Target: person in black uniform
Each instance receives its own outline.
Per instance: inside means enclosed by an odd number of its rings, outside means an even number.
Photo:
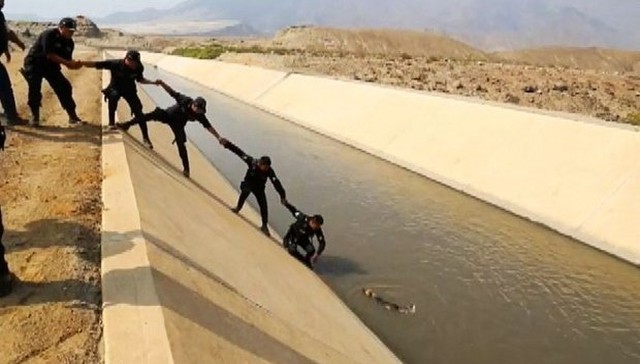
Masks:
[[[284,205],[293,215],[296,220],[289,228],[283,239],[283,244],[289,253],[312,270],[319,257],[324,251],[326,244],[322,228],[324,221],[323,217],[319,215],[308,216],[301,212],[295,207],[288,202]],[[318,248],[317,253],[312,241],[314,235],[318,241]],[[300,247],[305,252],[304,256],[299,250]]]
[[[139,117],[135,117],[131,120],[126,122],[116,124],[117,127],[125,131],[135,124],[145,123],[149,121],[158,121],[168,125],[173,132],[179,155],[182,161],[183,167],[183,175],[189,179],[190,173],[190,169],[187,149],[186,144],[187,139],[185,128],[188,121],[197,121],[215,137],[222,145],[225,141],[213,127],[206,117],[206,100],[200,97],[194,99],[177,92],[161,80],[156,83],[164,88],[166,92],[176,100],[176,104],[166,109],[156,108],[152,112],[143,114]]]
[[[23,123],[23,119],[18,116],[14,94],[9,75],[4,64],[0,63],[0,103],[2,106],[7,119],[10,124],[19,124]],[[0,54],[5,54],[7,63],[11,62],[11,55],[9,47],[9,41],[14,43],[23,50],[25,49],[25,45],[17,36],[14,32],[7,28],[5,16],[1,10],[2,10],[5,4],[5,0],[0,0]]]
[[[2,220],[2,211],[0,206],[0,297],[3,297],[11,293],[12,283],[11,274],[9,270],[8,265],[5,259],[5,249],[2,243],[2,237],[4,232],[4,228]],[[6,136],[4,127],[0,123],[0,151],[4,150]]]
[[[266,156],[256,159],[248,155],[238,147],[225,139],[223,143],[224,147],[228,149],[242,159],[247,164],[248,168],[243,181],[240,186],[241,192],[236,207],[231,210],[235,213],[239,213],[249,195],[253,193],[258,203],[260,210],[262,223],[261,230],[268,236],[270,236],[268,225],[268,208],[265,190],[267,179],[271,180],[272,183],[279,195],[283,204],[286,204],[286,192],[271,166],[271,161],[270,157]]]
[[[144,66],[142,65],[139,52],[135,50],[129,50],[123,59],[113,59],[96,62],[88,61],[81,62],[82,66],[94,68],[101,70],[105,69],[110,71],[111,75],[109,86],[102,91],[108,103],[109,121],[110,128],[115,128],[115,115],[120,98],[123,98],[129,105],[133,115],[138,119],[142,119],[143,113],[143,107],[137,92],[136,82],[143,84],[159,84],[159,80],[153,81],[147,80],[144,76]],[[139,124],[143,138],[143,143],[151,149],[154,149],[149,137],[146,122],[142,121]]]
[[[78,124],[82,122],[76,113],[76,105],[72,95],[72,86],[62,73],[60,65],[63,65],[70,69],[77,69],[81,68],[81,63],[72,59],[75,44],[72,38],[76,28],[76,21],[71,18],[63,18],[59,23],[59,27],[46,30],[40,34],[24,60],[24,65],[21,71],[28,84],[28,104],[32,112],[31,125],[38,126],[40,122],[40,110],[42,98],[41,88],[43,78],[49,83],[69,117],[69,124]]]

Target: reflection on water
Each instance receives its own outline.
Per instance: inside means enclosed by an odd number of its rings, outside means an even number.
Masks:
[[[290,200],[309,213],[321,212],[326,218],[327,250],[316,271],[384,342],[404,361],[413,363],[640,363],[640,270],[547,229],[311,132],[170,75],[162,74],[162,78],[187,94],[203,94],[209,101],[210,118],[221,133],[255,156],[269,154],[274,161],[274,167],[286,187]],[[235,156],[223,150],[196,124],[189,128],[189,137],[231,182],[237,184],[243,175],[243,165]],[[400,304],[417,303],[417,314],[408,316],[387,311],[362,295],[361,287],[371,287],[387,298]],[[290,215],[280,206],[275,192],[268,186],[272,225],[282,234],[290,222]],[[163,105],[170,100],[157,89],[147,88],[153,98]]]

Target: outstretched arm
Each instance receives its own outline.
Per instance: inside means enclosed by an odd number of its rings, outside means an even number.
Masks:
[[[284,205],[291,213],[296,219],[302,214],[297,208],[287,201],[287,202],[284,203]]]
[[[68,60],[63,58],[57,54],[53,53],[48,53],[46,56],[47,59],[52,62],[63,65],[70,69],[78,69],[82,67],[82,62],[73,60]]]
[[[286,192],[282,184],[278,178],[277,177],[274,170],[270,168],[269,174],[269,178],[271,181],[274,187],[278,193],[281,199],[281,201],[284,205],[286,202]]]
[[[109,61],[77,61],[84,67],[86,67],[100,69],[111,69],[113,63]]]
[[[172,97],[177,100],[179,98],[175,97],[179,95],[181,96],[183,95],[178,92],[177,92],[164,82],[165,81],[159,80],[158,84]]]
[[[248,155],[241,149],[230,141],[226,141],[224,145],[224,147],[232,152],[242,159],[250,168],[252,164],[254,159],[252,157]]]
[[[160,80],[149,80],[143,77],[141,79],[137,80],[138,83],[143,84],[149,85],[151,84],[156,85],[160,85],[162,81]]]
[[[197,117],[197,119],[204,128],[208,131],[224,146],[229,142],[225,139],[223,139],[217,131],[212,125],[204,114],[202,114]]]

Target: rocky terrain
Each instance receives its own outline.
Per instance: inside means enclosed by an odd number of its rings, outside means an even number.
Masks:
[[[321,75],[420,90],[475,97],[483,99],[549,110],[583,114],[611,121],[640,124],[640,52],[628,52],[587,48],[556,48],[504,53],[484,53],[457,41],[426,34],[421,37],[416,33],[393,31],[360,31],[297,27],[279,33],[274,39],[227,43],[219,60],[301,73]]]

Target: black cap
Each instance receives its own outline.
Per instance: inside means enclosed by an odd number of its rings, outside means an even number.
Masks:
[[[319,225],[323,225],[324,223],[324,219],[322,215],[317,214],[312,217],[312,219],[316,221]]]
[[[60,27],[64,27],[71,30],[76,30],[77,28],[77,24],[75,20],[73,18],[65,17],[60,20],[59,25]]]
[[[126,58],[130,59],[139,63],[140,61],[140,53],[136,50],[128,50],[126,53],[125,58]]]
[[[193,105],[195,106],[196,112],[204,114],[205,112],[206,114],[206,104],[207,104],[205,99],[201,97],[198,97],[193,100]]]
[[[262,156],[259,160],[259,164],[270,166],[271,166],[271,158],[268,156]]]

